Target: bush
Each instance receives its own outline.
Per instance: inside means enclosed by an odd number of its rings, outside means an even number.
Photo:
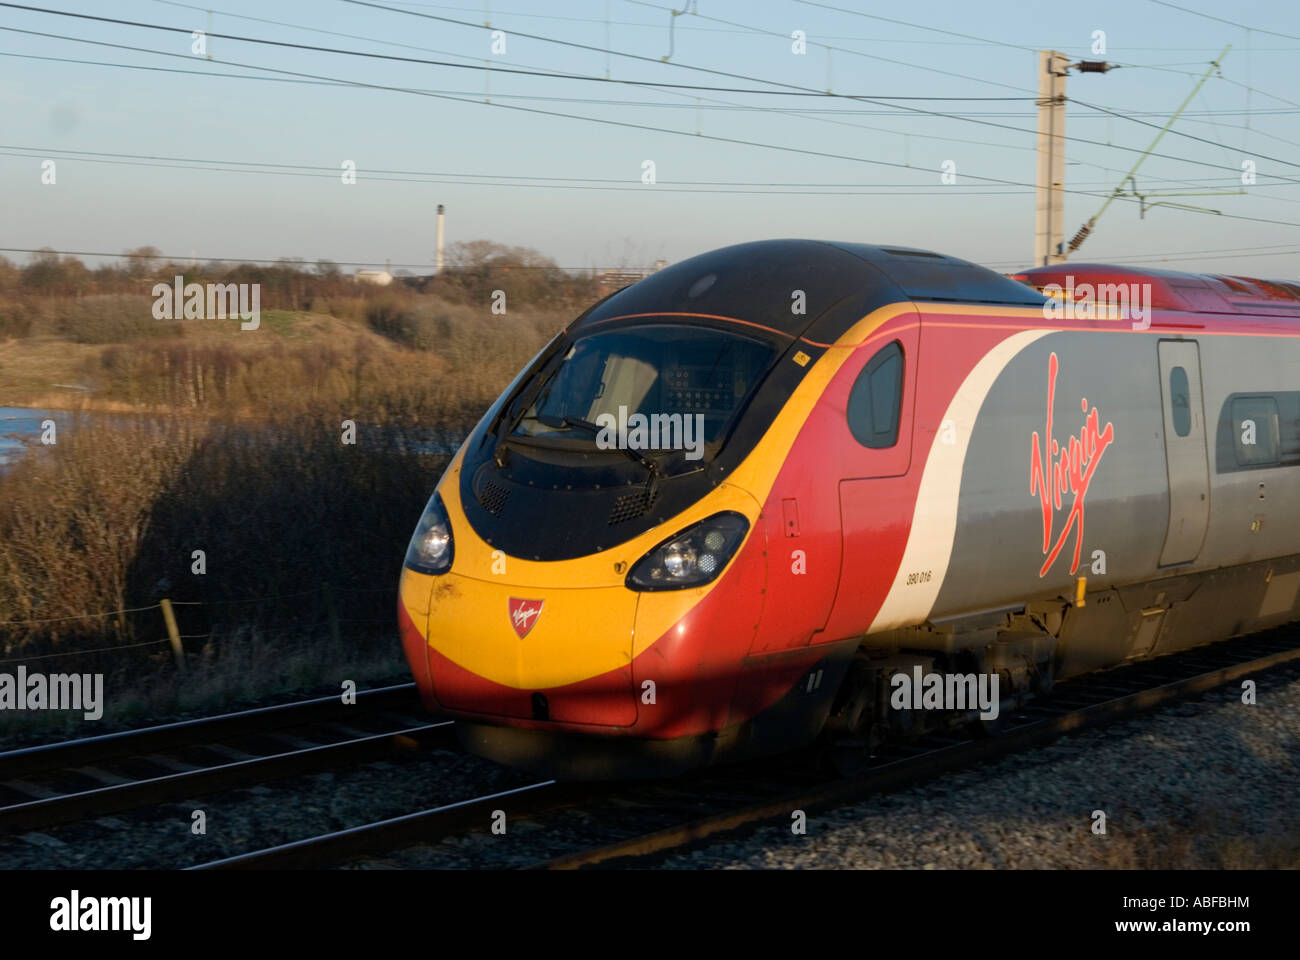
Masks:
[[[138,340],[181,336],[183,332],[182,324],[175,320],[159,320],[153,316],[153,298],[146,296],[123,294],[104,294],[64,300],[56,305],[56,328],[59,334],[75,342],[87,344],[121,343]]]
[[[0,621],[41,621],[0,626],[0,653],[158,639],[161,621],[156,610],[127,616],[82,616],[154,605],[163,596],[200,606],[184,607],[185,633],[201,635],[253,625],[302,634],[316,627],[334,599],[318,595],[322,582],[352,593],[345,619],[358,622],[391,618],[401,554],[447,456],[416,453],[399,429],[362,424],[356,445],[340,444],[338,416],[303,413],[264,423],[192,420],[185,417],[84,417],[61,425],[58,445],[35,449],[0,480]],[[204,550],[207,575],[195,576],[191,568],[193,551]],[[264,597],[284,597],[283,602],[249,602]]]
[[[370,303],[365,312],[366,322],[373,331],[401,345],[420,350],[434,349],[438,342],[436,324],[432,323],[427,311],[421,310],[419,300],[412,295],[393,292],[385,295]]]
[[[0,301],[0,340],[11,338],[23,338],[31,335],[33,327],[32,318],[20,303],[12,301]]]

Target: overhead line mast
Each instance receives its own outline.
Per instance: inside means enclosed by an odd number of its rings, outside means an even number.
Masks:
[[[1053,50],[1039,51],[1038,144],[1034,263],[1040,267],[1062,262],[1067,258],[1063,246],[1065,137],[1065,82],[1068,71],[1073,68],[1082,73],[1105,73],[1114,66],[1104,61],[1082,61],[1072,64],[1064,53]]]

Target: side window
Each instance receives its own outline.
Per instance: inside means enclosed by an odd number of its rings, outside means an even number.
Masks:
[[[1170,391],[1172,420],[1176,434],[1180,437],[1187,437],[1191,430],[1192,421],[1190,401],[1190,389],[1186,370],[1180,366],[1174,366],[1170,372]]]
[[[1231,403],[1231,422],[1235,435],[1234,439],[1237,463],[1242,466],[1275,465],[1279,464],[1279,421],[1277,403],[1274,397],[1246,397],[1233,399]]]
[[[879,449],[892,447],[897,443],[901,411],[904,374],[904,356],[901,345],[897,340],[881,349],[868,361],[851,389],[847,409],[848,426],[855,439],[865,447]]]

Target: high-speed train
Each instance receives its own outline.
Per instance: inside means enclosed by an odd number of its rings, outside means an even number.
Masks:
[[[903,672],[997,676],[1002,704],[1018,704],[1065,678],[1300,619],[1300,284],[1085,264],[1035,268],[1011,277],[933,251],[786,239],[742,244],[690,258],[603,299],[555,337],[500,395],[453,458],[420,519],[402,567],[398,615],[405,653],[427,708],[454,717],[467,749],[504,763],[568,778],[655,776],[820,742],[868,745],[917,723],[918,713],[890,706],[891,678]]]

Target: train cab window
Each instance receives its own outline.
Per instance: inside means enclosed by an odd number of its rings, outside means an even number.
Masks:
[[[865,447],[876,449],[890,448],[896,444],[898,439],[904,375],[904,356],[901,345],[896,341],[881,349],[868,361],[851,389],[847,409],[848,424],[853,437]]]
[[[607,417],[624,424],[638,414],[654,425],[654,435],[661,440],[660,425],[677,440],[651,443],[646,449],[679,449],[688,417],[699,426],[704,444],[718,440],[757,388],[777,354],[774,343],[718,328],[668,323],[646,323],[588,334],[577,339],[541,388],[525,413],[521,412],[513,433],[534,439],[591,442],[597,437],[591,427]]]
[[[1186,370],[1180,366],[1174,366],[1170,372],[1170,395],[1172,419],[1176,434],[1180,437],[1187,437],[1191,430],[1192,421],[1190,401],[1190,389]]]
[[[1231,405],[1231,422],[1235,435],[1234,439],[1237,462],[1242,466],[1279,465],[1279,421],[1277,401],[1274,397],[1243,397],[1233,399]]]

